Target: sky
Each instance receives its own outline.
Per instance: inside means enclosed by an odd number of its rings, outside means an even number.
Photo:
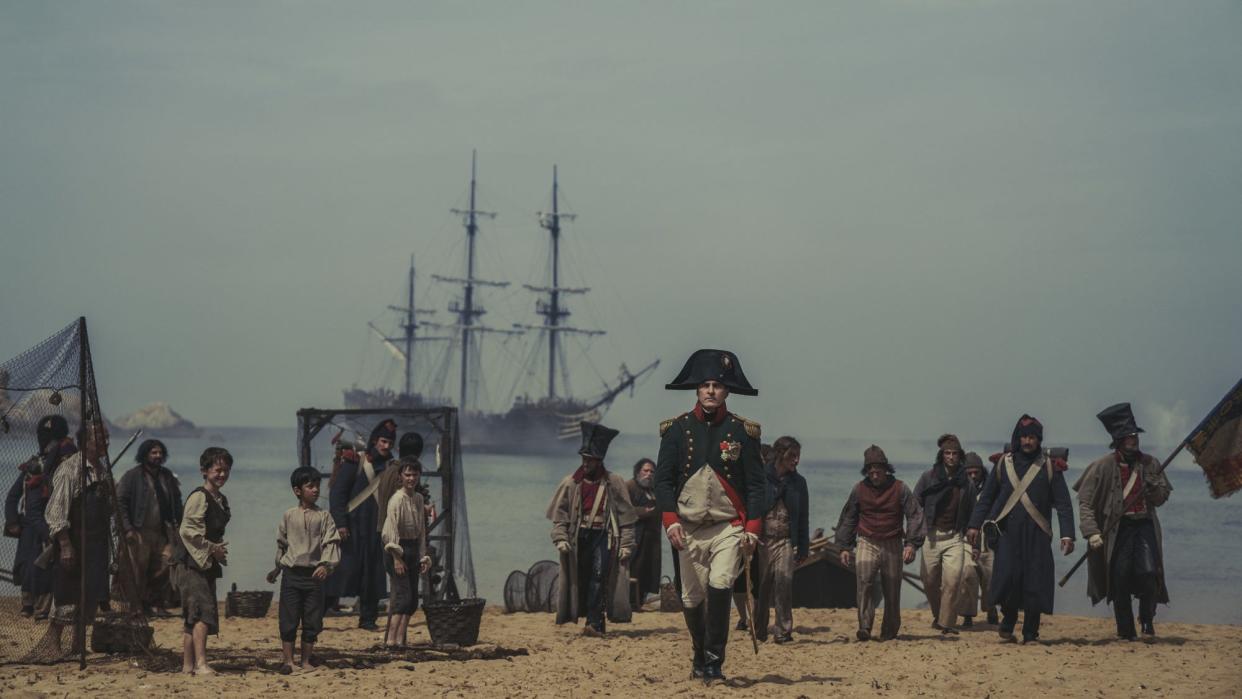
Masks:
[[[519,2],[2,2],[0,13],[0,357],[11,357],[85,314],[105,410],[118,415],[162,399],[199,425],[293,425],[298,407],[340,405],[340,389],[393,375],[366,326],[402,298],[409,255],[418,259],[420,297],[444,307],[428,277],[462,274],[463,231],[450,209],[466,205],[471,150],[478,149],[480,207],[500,214],[481,223],[478,276],[515,284],[483,295],[490,323],[538,322],[524,284],[546,284],[547,238],[534,217],[548,206],[552,165],[559,166],[564,205],[579,217],[566,226],[567,284],[590,286],[591,296],[570,301],[575,325],[608,329],[573,365],[574,385],[589,394],[624,361],[632,369],[659,358],[657,374],[609,411],[606,422],[637,434],[692,406],[692,396],[662,389],[697,347],[731,348],[761,395],[731,399],[729,407],[777,432],[815,438],[928,439],[953,430],[969,445],[1000,443],[1024,411],[1042,418],[1052,440],[1103,442],[1096,411],[1129,400],[1154,440],[1173,445],[1242,375],[1242,195],[1242,5],[1235,2]],[[500,366],[522,352],[498,339],[484,349],[484,363]],[[502,403],[514,390],[495,379],[486,396]]]

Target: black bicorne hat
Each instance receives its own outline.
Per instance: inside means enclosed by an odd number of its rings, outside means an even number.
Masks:
[[[699,349],[691,355],[676,378],[665,387],[669,390],[693,390],[709,380],[719,381],[732,393],[750,396],[758,396],[758,391],[750,385],[741,368],[737,356],[728,350]]]
[[[582,436],[582,445],[578,453],[581,455],[600,459],[604,459],[610,443],[620,432],[597,423],[582,421],[580,425]]]
[[[1137,426],[1130,403],[1124,402],[1107,407],[1096,415],[1112,438],[1114,444],[1119,443],[1121,439],[1127,436],[1143,433],[1143,429]]]

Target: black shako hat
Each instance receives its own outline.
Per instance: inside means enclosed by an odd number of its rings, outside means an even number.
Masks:
[[[1137,426],[1130,403],[1122,402],[1108,407],[1098,413],[1097,417],[1112,438],[1114,448],[1126,436],[1139,434],[1146,432]]]
[[[620,432],[597,423],[582,421],[580,427],[582,434],[582,445],[578,452],[580,455],[597,458],[601,460],[605,458],[609,444]]]
[[[664,387],[669,390],[693,390],[709,380],[719,381],[732,393],[750,396],[758,396],[758,391],[750,385],[741,368],[737,356],[730,351],[713,349],[699,349],[691,355],[676,378]]]

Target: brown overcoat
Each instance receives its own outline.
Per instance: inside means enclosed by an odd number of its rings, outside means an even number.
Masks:
[[[546,516],[552,522],[551,539],[554,544],[564,541],[570,544],[570,552],[560,554],[559,589],[556,624],[575,622],[583,615],[578,605],[577,552],[578,533],[583,515],[581,504],[581,485],[570,475],[562,480],[548,506]],[[606,608],[608,619],[615,622],[629,622],[632,615],[628,591],[628,563],[622,563],[619,559],[621,551],[633,554],[633,526],[637,518],[624,479],[618,475],[608,471],[606,483],[607,495],[604,507],[609,528],[611,562],[607,587],[609,599]]]
[[[1073,487],[1078,494],[1080,513],[1080,531],[1086,539],[1097,533],[1104,538],[1104,546],[1088,553],[1088,593],[1093,605],[1103,599],[1112,599],[1108,576],[1123,508],[1123,489],[1117,455],[1113,452],[1091,463]],[[1156,509],[1167,501],[1172,489],[1166,477],[1160,470],[1160,462],[1145,453],[1140,458],[1140,476],[1143,483],[1147,507],[1153,521],[1157,544],[1157,602],[1168,604],[1169,599],[1164,574],[1162,532]],[[1108,531],[1102,531],[1104,526],[1109,526]]]

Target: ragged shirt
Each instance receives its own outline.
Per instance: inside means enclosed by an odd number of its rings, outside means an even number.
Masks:
[[[70,515],[73,502],[81,495],[82,481],[83,455],[79,452],[69,457],[58,466],[53,477],[52,492],[44,514],[48,527],[49,536],[54,539],[57,534],[68,529],[70,525]],[[88,468],[86,472],[86,483],[88,487],[101,480],[102,476],[96,468]]]
[[[340,538],[330,513],[315,506],[304,508],[295,505],[285,512],[278,527],[276,566],[283,568],[324,566],[330,574],[340,561]]]
[[[426,527],[423,496],[416,492],[409,494],[404,488],[395,492],[387,503],[384,527],[381,536],[385,551],[400,557],[403,553],[400,541],[404,539],[416,540],[423,554],[427,556]]]

